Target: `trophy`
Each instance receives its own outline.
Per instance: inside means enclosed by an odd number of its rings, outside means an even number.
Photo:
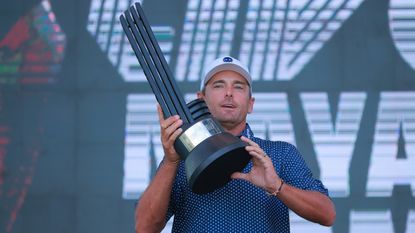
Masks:
[[[183,122],[182,128],[183,132],[179,135],[174,144],[175,149],[184,162],[188,184],[193,192],[199,194],[203,194],[211,192],[223,186],[230,181],[230,176],[233,172],[240,171],[246,166],[251,157],[245,149],[246,143],[233,135],[225,131],[221,126],[211,115],[205,102],[201,99],[194,100],[186,104],[157,42],[149,24],[139,3],[134,4],[119,17],[124,31],[141,66],[148,82],[156,98],[162,109],[165,118],[175,115],[179,115]]]

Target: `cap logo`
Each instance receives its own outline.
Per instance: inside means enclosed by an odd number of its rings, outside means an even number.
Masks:
[[[232,63],[233,61],[234,60],[230,57],[224,57],[223,60],[223,62]]]

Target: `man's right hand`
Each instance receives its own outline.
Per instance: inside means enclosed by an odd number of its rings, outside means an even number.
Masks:
[[[169,163],[178,164],[180,157],[176,151],[174,147],[174,143],[177,137],[182,133],[182,129],[179,127],[184,123],[177,114],[166,119],[164,118],[162,110],[159,104],[157,104],[157,107],[160,125],[161,140],[165,156],[164,160]]]

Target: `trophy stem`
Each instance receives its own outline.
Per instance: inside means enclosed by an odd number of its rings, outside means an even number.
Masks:
[[[168,67],[167,63],[148,24],[142,11],[141,7],[138,2],[135,6],[136,11],[132,5],[129,10],[125,11],[124,15],[120,15],[120,20],[127,37],[130,42],[151,87],[156,96],[156,98],[163,110],[163,114],[167,117],[178,114],[184,123],[192,123],[194,120],[186,106],[183,98],[178,98],[182,96],[173,79],[171,72]],[[139,16],[138,12],[142,13]]]
[[[205,102],[201,98],[193,101],[186,105],[177,85],[158,44],[141,7],[139,3],[135,3],[135,7],[131,6],[124,14],[120,16],[120,20],[125,33],[143,70],[155,96],[161,107],[165,118],[178,114],[183,121],[182,127],[183,131],[175,141],[174,146],[178,153],[185,162],[186,173],[189,184],[193,192],[201,194],[211,192],[223,186],[230,180],[230,176],[233,172],[242,170],[250,160],[250,155],[245,149],[246,143],[229,133],[224,131],[222,127],[211,115]]]

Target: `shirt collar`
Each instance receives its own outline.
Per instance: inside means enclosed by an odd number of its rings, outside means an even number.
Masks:
[[[252,140],[254,136],[254,134],[251,129],[248,123],[246,123],[246,125],[244,129],[239,136],[244,136]]]

